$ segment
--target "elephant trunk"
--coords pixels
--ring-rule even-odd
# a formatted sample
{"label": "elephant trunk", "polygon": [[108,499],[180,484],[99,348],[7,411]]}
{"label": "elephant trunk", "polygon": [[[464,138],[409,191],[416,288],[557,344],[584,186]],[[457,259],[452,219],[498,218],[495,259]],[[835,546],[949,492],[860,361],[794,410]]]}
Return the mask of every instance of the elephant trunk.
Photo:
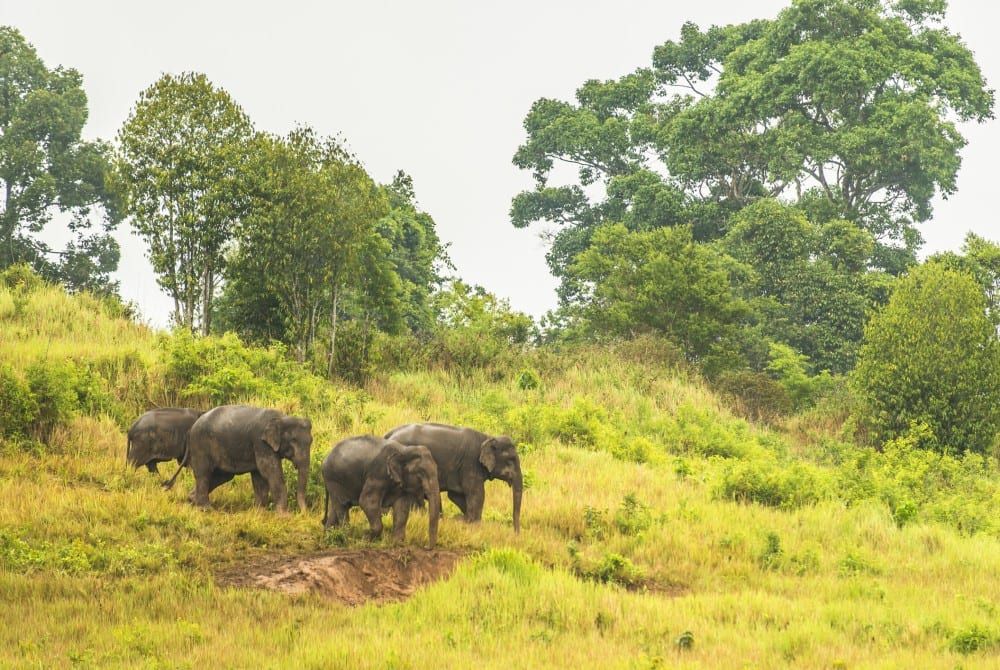
{"label": "elephant trunk", "polygon": [[433,549],[436,545],[438,533],[438,527],[441,514],[441,499],[439,486],[435,477],[427,487],[429,526],[428,530],[429,536],[429,548]]}
{"label": "elephant trunk", "polygon": [[520,520],[523,485],[523,476],[519,471],[515,476],[511,483],[512,488],[513,506],[513,526],[515,534],[520,532]]}
{"label": "elephant trunk", "polygon": [[306,458],[297,463],[298,477],[296,495],[299,509],[303,512],[307,510],[305,497],[305,493],[309,474],[309,460]]}

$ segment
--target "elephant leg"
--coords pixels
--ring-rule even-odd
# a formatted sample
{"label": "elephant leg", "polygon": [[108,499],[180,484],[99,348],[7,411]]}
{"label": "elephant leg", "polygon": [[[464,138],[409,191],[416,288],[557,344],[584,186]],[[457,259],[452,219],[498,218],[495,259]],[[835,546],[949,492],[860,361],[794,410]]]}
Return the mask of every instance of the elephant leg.
{"label": "elephant leg", "polygon": [[193,504],[199,507],[209,507],[209,500],[211,473],[204,472],[200,473],[196,472],[195,475],[196,482],[195,487],[189,498]]}
{"label": "elephant leg", "polygon": [[476,523],[481,521],[484,503],[485,491],[483,487],[478,490],[467,493],[465,497],[466,501],[466,508],[464,513],[464,517],[467,522]]}
{"label": "elephant leg", "polygon": [[256,504],[261,507],[266,508],[268,503],[269,490],[267,481],[264,478],[260,473],[253,471],[251,475]]}
{"label": "elephant leg", "polygon": [[405,538],[405,530],[413,500],[406,496],[402,496],[394,502],[392,507],[393,529],[393,541],[401,544]]}
{"label": "elephant leg", "polygon": [[147,471],[154,474],[159,474],[158,469],[157,461],[151,461],[146,464]]}
{"label": "elephant leg", "polygon": [[459,508],[463,516],[466,516],[467,512],[467,508],[466,497],[462,494],[457,493],[449,491],[447,494],[449,499]]}
{"label": "elephant leg", "polygon": [[283,513],[287,513],[287,491],[280,461],[276,456],[272,458],[264,458],[258,457],[257,461],[258,471],[266,482],[272,499],[277,510]]}
{"label": "elephant leg", "polygon": [[370,526],[370,539],[378,539],[383,533],[381,495],[367,495],[364,491],[360,497],[359,504],[365,514]]}

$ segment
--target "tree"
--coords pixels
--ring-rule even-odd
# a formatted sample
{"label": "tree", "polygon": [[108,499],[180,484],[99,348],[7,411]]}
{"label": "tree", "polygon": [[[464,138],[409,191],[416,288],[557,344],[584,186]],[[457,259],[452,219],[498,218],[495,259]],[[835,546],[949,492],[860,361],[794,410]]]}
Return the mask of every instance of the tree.
{"label": "tree", "polygon": [[594,233],[593,244],[579,256],[570,271],[586,292],[586,299],[578,314],[595,333],[610,335],[634,335],[645,332],[662,333],[678,344],[691,360],[730,358],[740,353],[736,344],[751,315],[748,305],[734,292],[734,279],[747,271],[732,259],[709,246],[695,242],[690,228],[682,226],[642,232],[629,232],[623,224],[603,226]]}
{"label": "tree", "polygon": [[251,159],[252,195],[236,235],[237,242],[228,266],[227,304],[240,308],[244,322],[254,329],[265,323],[272,334],[280,326],[280,339],[291,344],[300,360],[306,359],[327,319],[331,362],[335,357],[337,319],[343,308],[342,302],[349,296],[369,307],[365,299],[379,301],[378,316],[386,322],[398,321],[398,309],[393,301],[399,290],[399,281],[385,261],[389,251],[387,243],[377,236],[376,223],[389,209],[376,184],[336,140],[319,138],[313,130],[303,126],[284,138],[263,134],[255,141]]}
{"label": "tree", "polygon": [[986,297],[989,315],[994,324],[1000,329],[1000,245],[970,232],[966,236],[960,254],[952,252],[944,252],[933,256],[929,259],[945,264],[949,268],[971,275],[983,290]]}
{"label": "tree", "polygon": [[756,309],[766,335],[771,340],[788,344],[808,358],[815,371],[847,372],[853,367],[868,311],[886,302],[892,277],[885,273],[868,271],[876,244],[871,234],[844,220],[835,220],[819,226],[811,222],[800,209],[785,205],[773,199],[761,199],[744,208],[732,218],[730,229],[722,241],[723,249],[755,271],[739,288]]}
{"label": "tree", "polygon": [[435,222],[429,214],[418,209],[411,177],[400,170],[395,176],[392,183],[384,187],[389,206],[389,213],[378,222],[377,232],[389,245],[388,256],[399,279],[404,321],[411,332],[428,331],[433,327],[434,316],[430,300],[431,294],[440,287],[444,280],[441,274],[443,267],[451,267],[444,246],[437,235]]}
{"label": "tree", "polygon": [[174,322],[191,329],[198,325],[204,334],[210,331],[213,300],[224,273],[224,248],[231,239],[233,229],[247,209],[246,169],[252,126],[245,113],[224,90],[217,88],[201,73],[185,73],[178,75],[166,74],[141,94],[138,102],[120,131],[115,180],[126,214],[131,216],[133,226],[149,245],[148,254],[159,283],[174,300]]}
{"label": "tree", "polygon": [[[34,49],[15,28],[0,25],[0,186],[3,195],[0,204],[0,269],[25,260],[47,279],[64,283],[69,289],[113,292],[118,288],[109,275],[117,268],[119,253],[117,242],[109,234],[119,219],[105,182],[109,150],[105,143],[82,141],[81,134],[87,119],[87,99],[79,72],[65,67],[47,68]],[[76,237],[63,252],[54,250],[34,236],[59,213]],[[103,221],[98,230],[94,230],[93,214],[100,214]]]}
{"label": "tree", "polygon": [[983,452],[992,445],[1000,425],[1000,352],[994,326],[986,316],[986,302],[983,292],[970,275],[948,269],[943,263],[932,261],[915,268],[898,283],[886,307],[874,316],[866,327],[857,365],[852,375],[852,384],[860,400],[857,420],[876,444],[903,435],[913,426],[926,425],[945,450]]}
{"label": "tree", "polygon": [[[780,197],[799,203],[817,225],[845,219],[875,237],[872,265],[897,274],[912,262],[920,238],[913,224],[929,219],[933,195],[954,193],[963,139],[954,122],[992,118],[994,99],[970,50],[941,24],[946,4],[941,0],[794,0],[777,18],[702,30],[690,23],[683,25],[680,38],[655,48],[651,65],[612,81],[587,81],[577,90],[575,103],[546,99],[536,101],[524,121],[527,139],[514,155],[514,164],[533,173],[537,186],[514,197],[510,217],[517,228],[542,220],[558,225],[548,259],[555,274],[563,279],[561,299],[570,304],[579,297],[569,271],[575,257],[590,245],[590,236],[603,223],[621,223],[636,231],[681,224],[691,225],[696,239],[703,241],[723,236],[734,213],[758,199]],[[571,184],[551,184],[557,163],[577,170]]]}

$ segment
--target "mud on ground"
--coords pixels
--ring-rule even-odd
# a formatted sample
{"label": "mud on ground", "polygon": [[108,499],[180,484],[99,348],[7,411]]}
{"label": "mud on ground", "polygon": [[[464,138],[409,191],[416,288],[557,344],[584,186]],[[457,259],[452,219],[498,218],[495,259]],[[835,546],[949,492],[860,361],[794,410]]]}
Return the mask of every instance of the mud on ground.
{"label": "mud on ground", "polygon": [[449,577],[463,554],[454,551],[411,548],[342,550],[295,557],[268,557],[229,568],[217,576],[218,583],[223,586],[264,588],[292,595],[315,594],[354,606],[372,602],[379,604],[403,600],[410,597],[418,587]]}

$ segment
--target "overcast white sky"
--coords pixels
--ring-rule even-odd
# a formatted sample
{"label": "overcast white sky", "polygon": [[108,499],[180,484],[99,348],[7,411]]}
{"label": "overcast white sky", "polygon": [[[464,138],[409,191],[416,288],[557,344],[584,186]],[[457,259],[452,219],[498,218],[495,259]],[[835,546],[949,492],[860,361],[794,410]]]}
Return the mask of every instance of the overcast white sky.
{"label": "overcast white sky", "polygon": [[[451,1],[283,2],[220,1],[0,0],[0,23],[18,27],[50,67],[61,64],[81,70],[91,107],[86,136],[112,139],[140,93],[164,72],[200,71],[233,95],[260,129],[283,133],[302,122],[326,134],[342,133],[377,181],[388,181],[398,168],[413,175],[419,203],[434,216],[460,276],[509,299],[513,306],[537,316],[555,306],[555,280],[549,275],[537,230],[514,230],[507,217],[511,197],[532,182],[510,162],[524,135],[521,123],[532,102],[541,96],[571,99],[575,88],[588,78],[614,78],[649,63],[653,46],[675,37],[686,19],[703,26],[774,16],[787,2],[780,0],[706,0],[683,2],[509,0],[497,3]],[[1000,125],[995,122],[962,128],[968,140],[957,195],[936,205],[934,219],[923,227],[927,252],[958,248],[968,229],[998,240],[1000,234],[997,216],[996,156],[1000,155]],[[995,35],[1000,10],[982,0],[952,0],[947,24],[970,45],[993,88],[1000,84],[1000,45]],[[118,234],[123,249],[119,274],[123,296],[137,301],[149,322],[164,326],[169,308],[146,261],[144,244],[124,224]]]}

